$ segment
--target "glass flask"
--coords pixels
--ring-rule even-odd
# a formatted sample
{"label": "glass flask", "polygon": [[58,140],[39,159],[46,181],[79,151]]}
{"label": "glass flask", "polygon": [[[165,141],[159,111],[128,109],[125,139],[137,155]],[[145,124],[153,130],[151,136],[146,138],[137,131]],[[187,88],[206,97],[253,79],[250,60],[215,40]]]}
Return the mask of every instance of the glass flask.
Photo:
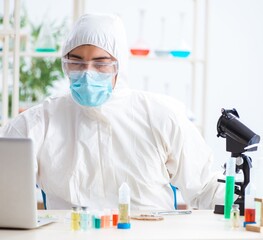
{"label": "glass flask", "polygon": [[35,51],[40,52],[54,52],[56,51],[56,47],[55,40],[52,34],[51,27],[46,23],[44,23],[41,27],[36,43],[35,47]]}
{"label": "glass flask", "polygon": [[154,52],[156,56],[161,57],[167,56],[171,53],[170,52],[169,50],[165,49],[165,19],[163,16],[161,19],[161,23],[160,36],[159,45],[158,47]]}
{"label": "glass flask", "polygon": [[139,35],[137,40],[131,48],[130,51],[132,55],[141,56],[147,56],[149,54],[150,50],[146,42],[144,41],[143,36],[143,27],[144,22],[145,10],[143,9],[140,10],[139,25]]}
{"label": "glass flask", "polygon": [[190,47],[188,45],[185,41],[184,39],[185,23],[185,14],[186,13],[182,12],[180,14],[180,30],[179,32],[181,40],[180,38],[179,42],[178,47],[169,52],[173,57],[186,58],[190,55],[191,51],[190,52]]}

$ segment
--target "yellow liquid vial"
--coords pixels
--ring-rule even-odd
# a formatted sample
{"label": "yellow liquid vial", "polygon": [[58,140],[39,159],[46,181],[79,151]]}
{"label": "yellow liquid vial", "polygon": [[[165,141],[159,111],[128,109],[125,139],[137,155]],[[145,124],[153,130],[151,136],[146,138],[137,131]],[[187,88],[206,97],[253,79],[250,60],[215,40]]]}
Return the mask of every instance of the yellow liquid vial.
{"label": "yellow liquid vial", "polygon": [[71,229],[72,231],[76,231],[80,230],[80,213],[79,213],[77,208],[74,207],[72,210],[71,215]]}

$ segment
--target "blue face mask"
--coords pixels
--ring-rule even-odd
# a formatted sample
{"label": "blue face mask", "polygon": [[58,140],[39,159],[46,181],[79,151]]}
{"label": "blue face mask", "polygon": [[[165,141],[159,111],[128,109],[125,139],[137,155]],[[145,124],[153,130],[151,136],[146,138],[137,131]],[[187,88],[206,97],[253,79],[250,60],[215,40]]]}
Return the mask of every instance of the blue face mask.
{"label": "blue face mask", "polygon": [[71,92],[73,99],[81,105],[94,107],[99,106],[108,100],[112,93],[112,82],[113,74],[105,73],[101,73],[93,71],[87,71],[83,72],[72,72],[68,75],[71,82],[70,86]]}

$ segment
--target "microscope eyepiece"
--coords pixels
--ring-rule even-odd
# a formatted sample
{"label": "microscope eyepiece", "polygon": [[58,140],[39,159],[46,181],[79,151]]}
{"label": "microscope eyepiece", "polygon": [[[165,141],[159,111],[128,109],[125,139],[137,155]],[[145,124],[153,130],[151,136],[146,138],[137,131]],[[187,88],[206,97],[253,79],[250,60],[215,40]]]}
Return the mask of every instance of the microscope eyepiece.
{"label": "microscope eyepiece", "polygon": [[246,151],[253,151],[257,150],[257,147],[251,148],[247,150],[245,148],[253,144],[257,144],[260,140],[260,136],[256,134],[241,122],[239,120],[239,116],[236,110],[237,109],[233,109],[227,110],[223,109],[221,110],[222,114],[219,119],[217,125],[217,137],[220,137],[227,138],[227,151],[234,153],[241,153]]}

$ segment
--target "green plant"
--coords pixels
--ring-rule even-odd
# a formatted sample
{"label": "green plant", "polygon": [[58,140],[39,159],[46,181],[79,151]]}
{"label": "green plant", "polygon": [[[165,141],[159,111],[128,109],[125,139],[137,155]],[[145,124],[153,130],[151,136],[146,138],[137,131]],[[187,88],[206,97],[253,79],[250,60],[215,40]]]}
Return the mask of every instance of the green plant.
{"label": "green plant", "polygon": [[52,58],[30,58],[28,62],[26,59],[21,59],[20,66],[20,86],[19,91],[20,101],[31,101],[33,102],[41,100],[43,97],[48,95],[48,89],[53,86],[54,82],[62,78],[63,77],[63,73],[61,69],[61,60],[57,58],[56,59]]}

